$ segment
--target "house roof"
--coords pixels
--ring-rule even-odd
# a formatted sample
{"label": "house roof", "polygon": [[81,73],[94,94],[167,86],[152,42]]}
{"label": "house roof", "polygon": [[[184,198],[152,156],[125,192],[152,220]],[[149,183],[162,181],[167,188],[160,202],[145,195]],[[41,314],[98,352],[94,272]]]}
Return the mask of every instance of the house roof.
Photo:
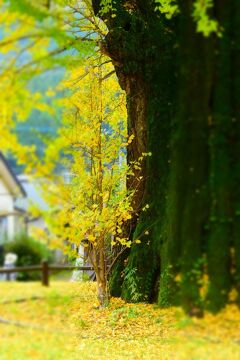
{"label": "house roof", "polygon": [[0,177],[3,181],[9,190],[12,195],[18,197],[26,197],[26,193],[23,187],[12,170],[3,154],[0,151]]}

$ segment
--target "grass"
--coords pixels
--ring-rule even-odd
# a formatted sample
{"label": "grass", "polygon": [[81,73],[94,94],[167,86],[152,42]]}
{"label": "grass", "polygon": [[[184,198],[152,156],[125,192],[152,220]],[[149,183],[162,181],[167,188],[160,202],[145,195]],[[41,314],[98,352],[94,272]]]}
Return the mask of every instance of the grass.
{"label": "grass", "polygon": [[38,283],[1,283],[0,298],[0,317],[8,320],[10,324],[0,323],[0,360],[75,360],[106,359],[110,360],[133,359],[154,360],[169,359],[216,360],[227,359],[236,360],[240,358],[240,312],[235,306],[230,305],[222,312],[216,316],[207,314],[204,319],[189,319],[179,308],[159,309],[155,306],[146,304],[125,304],[121,299],[113,299],[108,309],[96,310],[95,283],[74,283],[57,281],[51,283],[50,288],[44,288]]}

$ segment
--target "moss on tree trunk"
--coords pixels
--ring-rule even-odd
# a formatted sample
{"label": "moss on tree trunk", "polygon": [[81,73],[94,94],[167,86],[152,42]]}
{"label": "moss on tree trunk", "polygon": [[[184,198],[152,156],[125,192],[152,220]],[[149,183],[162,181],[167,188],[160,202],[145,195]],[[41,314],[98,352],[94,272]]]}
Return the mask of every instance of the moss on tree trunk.
{"label": "moss on tree trunk", "polygon": [[172,60],[174,49],[174,38],[171,32],[170,24],[167,25],[165,21],[157,22],[155,18],[148,18],[148,26],[145,30],[145,39],[148,47],[144,49],[145,53],[144,70],[144,88],[146,95],[146,113],[145,120],[147,128],[146,147],[146,152],[151,153],[151,156],[147,158],[146,169],[144,176],[146,180],[144,190],[141,206],[147,205],[147,210],[141,212],[134,235],[133,239],[141,239],[141,244],[133,246],[130,253],[127,266],[125,271],[127,275],[123,284],[123,297],[128,300],[145,300],[152,301],[156,300],[160,273],[160,245],[164,237],[164,230],[163,225],[165,214],[167,185],[170,161],[169,160],[169,146],[173,113],[174,113],[175,75],[175,66]]}
{"label": "moss on tree trunk", "polygon": [[[240,76],[238,72],[240,57],[240,1],[215,0],[211,16],[216,17],[222,28],[222,38],[215,35],[206,38],[196,32],[196,27],[192,15],[192,1],[179,0],[180,11],[177,17],[169,20],[154,10],[153,2],[137,0],[126,3],[120,0],[115,2],[115,16],[107,18],[108,34],[101,49],[111,57],[121,86],[127,92],[129,133],[136,135],[128,154],[128,162],[137,160],[143,151],[152,153],[143,166],[128,183],[138,187],[133,203],[138,214],[130,225],[129,232],[133,239],[140,238],[142,244],[134,245],[115,273],[111,286],[119,288],[121,282],[116,274],[126,273],[121,290],[123,297],[128,300],[157,300],[161,306],[181,303],[188,312],[200,315],[202,306],[200,290],[203,273],[208,274],[209,282],[207,297],[207,307],[214,311],[220,309],[228,300],[228,293],[233,284],[240,291],[240,192],[239,188],[240,172],[239,158],[240,150]],[[140,207],[149,204],[149,210],[140,212]],[[144,176],[140,185],[135,181],[138,176]]]}
{"label": "moss on tree trunk", "polygon": [[232,93],[231,88],[232,84],[231,67],[231,25],[232,15],[231,6],[224,1],[217,1],[215,5],[216,16],[224,29],[224,36],[216,41],[214,62],[215,62],[212,104],[210,143],[211,162],[210,171],[211,210],[210,223],[210,231],[207,246],[208,264],[209,288],[207,298],[207,307],[214,311],[221,309],[227,303],[230,286],[230,253],[232,208],[231,193],[232,189],[231,158],[231,133],[232,129],[231,112],[231,99]]}

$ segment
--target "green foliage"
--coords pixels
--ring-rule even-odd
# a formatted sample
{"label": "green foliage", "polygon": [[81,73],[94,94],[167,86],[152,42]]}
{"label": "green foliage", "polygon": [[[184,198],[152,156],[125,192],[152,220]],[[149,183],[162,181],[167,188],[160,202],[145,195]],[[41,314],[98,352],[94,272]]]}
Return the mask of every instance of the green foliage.
{"label": "green foliage", "polygon": [[116,1],[114,0],[101,0],[101,4],[100,15],[102,16],[109,13],[113,13],[115,10],[115,5]]}
{"label": "green foliage", "polygon": [[[38,241],[30,237],[26,233],[22,233],[17,235],[13,241],[6,243],[5,248],[5,253],[11,252],[17,254],[18,258],[16,266],[39,265],[43,259],[47,259],[51,260],[51,256],[49,251],[45,244],[41,243]],[[17,279],[23,281],[36,280],[41,278],[40,272],[34,272],[32,273],[18,273]]]}
{"label": "green foliage", "polygon": [[165,14],[165,15],[167,19],[171,19],[173,16],[177,14],[179,10],[178,5],[177,5],[175,0],[155,0],[156,6],[156,8],[155,9],[159,11],[163,14]]}
{"label": "green foliage", "polygon": [[214,1],[212,0],[196,0],[194,4],[193,17],[197,24],[197,32],[203,33],[204,36],[207,37],[213,33],[216,33],[219,37],[221,34],[221,30],[217,21],[217,20],[211,18],[209,14],[214,5]]}
{"label": "green foliage", "polygon": [[126,268],[125,273],[125,279],[124,277],[125,287],[127,283],[127,286],[128,290],[131,300],[131,301],[136,302],[143,301],[144,299],[144,295],[138,290],[141,288],[141,284],[142,280],[137,274],[137,268]]}

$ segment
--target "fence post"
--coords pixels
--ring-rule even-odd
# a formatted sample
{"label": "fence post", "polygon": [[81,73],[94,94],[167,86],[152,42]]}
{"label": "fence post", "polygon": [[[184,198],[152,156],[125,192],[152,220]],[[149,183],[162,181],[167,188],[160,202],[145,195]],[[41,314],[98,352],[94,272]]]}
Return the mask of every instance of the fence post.
{"label": "fence post", "polygon": [[45,286],[49,286],[49,267],[48,262],[47,260],[43,260],[42,263],[42,285]]}

